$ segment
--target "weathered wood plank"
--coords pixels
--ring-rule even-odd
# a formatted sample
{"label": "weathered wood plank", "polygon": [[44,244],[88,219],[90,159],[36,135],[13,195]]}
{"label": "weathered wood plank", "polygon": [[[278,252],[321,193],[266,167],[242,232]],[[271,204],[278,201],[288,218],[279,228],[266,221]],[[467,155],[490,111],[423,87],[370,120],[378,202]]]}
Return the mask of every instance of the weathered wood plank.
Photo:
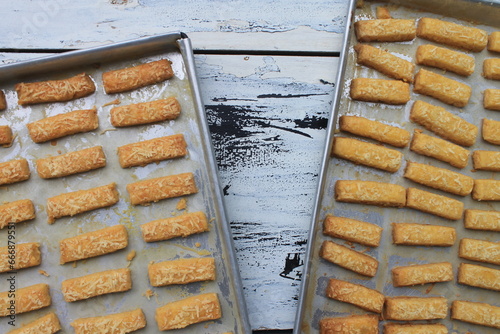
{"label": "weathered wood plank", "polygon": [[[332,97],[334,76],[337,70],[337,59],[329,57],[299,57],[277,56],[272,57],[228,55],[196,55],[196,64],[218,164],[229,218],[235,240],[236,250],[252,325],[254,329],[264,328],[281,329],[292,328],[295,314],[300,283],[300,277],[316,184]],[[43,56],[39,54],[2,53],[0,57],[1,64]]]}
{"label": "weathered wood plank", "polygon": [[0,48],[37,49],[59,49],[88,47],[174,31],[183,31],[191,37],[195,49],[204,50],[260,50],[336,52],[340,50],[347,5],[345,0],[268,1],[220,0],[211,1],[195,0],[191,1],[133,0],[80,1],[58,0],[35,0],[33,1],[17,1],[8,6],[0,6],[3,27],[8,27],[0,36]]}

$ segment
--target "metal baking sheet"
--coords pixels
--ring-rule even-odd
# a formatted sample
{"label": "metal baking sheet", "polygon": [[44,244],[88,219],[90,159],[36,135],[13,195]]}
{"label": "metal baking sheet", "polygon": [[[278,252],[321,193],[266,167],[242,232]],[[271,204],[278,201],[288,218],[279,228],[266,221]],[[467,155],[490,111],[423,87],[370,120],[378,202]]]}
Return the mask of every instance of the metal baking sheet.
{"label": "metal baking sheet", "polygon": [[[336,202],[334,198],[334,185],[337,180],[362,180],[395,183],[408,187],[414,187],[462,200],[466,209],[500,210],[499,203],[474,201],[470,196],[464,197],[456,196],[413,183],[403,178],[405,162],[397,173],[392,174],[367,167],[358,166],[344,160],[330,157],[331,145],[334,135],[354,137],[346,133],[338,133],[338,115],[357,115],[377,120],[406,129],[412,133],[419,126],[409,122],[409,114],[413,101],[420,100],[441,106],[481,128],[481,119],[486,118],[498,120],[498,112],[485,110],[482,105],[482,92],[487,88],[500,88],[498,81],[486,80],[481,76],[483,59],[499,56],[485,50],[479,53],[471,53],[476,59],[475,71],[468,79],[449,72],[445,75],[472,86],[473,94],[468,105],[461,109],[447,105],[435,99],[411,92],[411,101],[402,107],[354,101],[349,98],[350,81],[357,77],[388,78],[376,71],[356,64],[356,55],[353,47],[357,42],[353,29],[353,23],[358,20],[376,18],[376,7],[387,6],[393,18],[411,18],[432,17],[485,29],[488,33],[499,30],[500,4],[472,1],[449,1],[401,0],[396,3],[366,1],[359,9],[352,0],[349,8],[344,48],[341,57],[335,99],[329,124],[312,221],[301,292],[294,333],[318,333],[320,318],[370,313],[354,306],[327,298],[325,292],[329,278],[335,278],[345,280],[379,290],[386,296],[443,296],[447,298],[450,306],[453,300],[467,300],[487,303],[500,306],[500,296],[498,292],[459,285],[456,279],[459,262],[475,263],[458,258],[458,241],[465,237],[494,241],[500,241],[500,233],[468,230],[463,227],[463,220],[451,221],[407,208],[397,209]],[[453,247],[413,247],[392,245],[391,224],[395,222],[414,222],[456,227],[457,241]],[[384,228],[380,247],[369,248],[325,236],[322,232],[323,220],[327,214],[352,218],[377,224]],[[414,264],[432,263],[443,261],[452,262],[454,270],[455,280],[451,282],[401,288],[393,287],[390,271],[393,267]],[[319,250],[324,240],[332,240],[377,258],[380,264],[375,278],[367,278],[327,262],[319,257]],[[417,38],[413,42],[395,43],[370,43],[414,62],[416,48],[423,44],[436,44],[429,41]],[[446,319],[434,322],[444,323],[451,333],[497,333],[496,329],[451,320],[449,315]],[[428,163],[434,166],[458,170],[445,163],[416,154],[407,148],[401,149],[405,160]],[[459,171],[474,178],[485,178],[500,179],[497,173],[482,171],[473,172],[471,158],[468,166]],[[484,142],[479,134],[477,143],[469,149],[499,150],[497,146]],[[430,68],[432,72],[443,73],[440,69]],[[380,332],[385,321],[380,321]],[[417,65],[415,73],[422,67]],[[426,133],[432,133],[420,127]],[[495,265],[483,264],[490,267]]]}
{"label": "metal baking sheet", "polygon": [[[221,319],[190,326],[172,333],[249,333],[250,329],[229,225],[227,220],[208,128],[198,85],[190,40],[184,33],[171,33],[95,48],[75,51],[53,56],[0,67],[1,88],[6,94],[8,109],[0,114],[0,125],[10,125],[16,135],[13,145],[8,148],[0,148],[0,162],[24,157],[29,161],[31,172],[30,180],[0,188],[0,203],[29,198],[34,202],[37,214],[36,220],[15,224],[15,243],[41,242],[42,264],[37,267],[19,270],[14,275],[17,289],[39,283],[46,283],[50,286],[52,301],[51,307],[15,316],[15,323],[18,327],[54,310],[59,317],[64,332],[73,332],[70,324],[74,319],[128,311],[140,307],[146,315],[148,325],[136,333],[158,333],[158,328],[154,316],[156,308],[170,302],[207,292],[216,292],[220,300],[223,314]],[[96,83],[96,92],[88,97],[62,103],[50,103],[23,107],[18,106],[13,84],[22,81],[38,81],[71,77],[82,72],[88,73]],[[59,240],[117,224],[125,224],[129,234],[129,244],[127,248],[114,253],[71,264],[59,265]],[[176,208],[180,198],[168,199],[146,206],[132,206],[125,188],[127,184],[144,179],[176,174],[193,171],[199,190],[197,194],[183,197],[187,200],[187,207],[184,211]],[[57,219],[53,225],[48,224],[45,209],[46,199],[59,194],[104,185],[115,181],[121,198],[116,205],[71,217]],[[147,275],[147,263],[181,258],[214,256],[216,260],[217,279],[213,281],[163,287],[150,287]],[[115,150],[121,145],[178,133],[184,134],[188,148],[188,157],[160,162],[142,167],[121,169]],[[61,282],[66,279],[106,270],[126,267],[131,268],[133,287],[129,292],[111,294],[72,303],[64,302],[61,290]],[[25,124],[50,116],[77,109],[89,109],[95,106],[98,110],[99,128],[91,132],[72,136],[41,144],[32,143]],[[108,95],[104,93],[101,77],[103,72],[166,58],[170,60],[175,74],[173,79],[129,92]],[[109,111],[114,105],[105,105],[117,99],[121,105],[150,101],[175,95],[181,105],[181,114],[176,120],[147,125],[116,129],[109,123]],[[86,148],[102,144],[107,160],[107,166],[101,169],[58,179],[44,180],[37,175],[34,163],[36,159]],[[153,220],[179,215],[185,212],[205,211],[209,220],[210,231],[192,236],[147,244],[142,239],[139,225]],[[5,333],[13,329],[8,317],[0,319],[0,332]],[[0,291],[7,291],[9,287],[6,279],[10,274],[0,274]],[[7,229],[0,230],[0,246],[7,245]],[[134,249],[137,256],[130,262],[125,258]],[[145,296],[148,289],[152,289],[153,297]],[[46,272],[48,277],[40,274],[39,270]]]}

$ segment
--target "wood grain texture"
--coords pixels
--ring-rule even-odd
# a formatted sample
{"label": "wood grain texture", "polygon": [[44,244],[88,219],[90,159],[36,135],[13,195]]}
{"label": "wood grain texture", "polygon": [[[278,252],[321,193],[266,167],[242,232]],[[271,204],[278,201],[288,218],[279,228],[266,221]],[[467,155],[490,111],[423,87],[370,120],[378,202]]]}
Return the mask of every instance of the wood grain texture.
{"label": "wood grain texture", "polygon": [[333,91],[333,81],[337,67],[337,59],[316,57],[206,56],[199,55],[196,59],[203,97],[212,136],[229,218],[231,224],[250,317],[253,328],[292,328],[297,304],[301,273],[320,163],[324,145],[325,133]]}
{"label": "wood grain texture", "polygon": [[339,51],[343,31],[347,1],[341,0],[324,1],[320,0],[293,1],[281,0],[269,2],[263,1],[225,0],[205,1],[197,0],[185,2],[154,0],[116,0],[77,2],[67,0],[16,2],[14,11],[11,6],[0,6],[0,14],[3,18],[3,26],[10,28],[0,35],[0,47],[31,49],[60,49],[88,47],[174,31],[183,31],[193,39],[194,49],[211,50],[246,50]]}

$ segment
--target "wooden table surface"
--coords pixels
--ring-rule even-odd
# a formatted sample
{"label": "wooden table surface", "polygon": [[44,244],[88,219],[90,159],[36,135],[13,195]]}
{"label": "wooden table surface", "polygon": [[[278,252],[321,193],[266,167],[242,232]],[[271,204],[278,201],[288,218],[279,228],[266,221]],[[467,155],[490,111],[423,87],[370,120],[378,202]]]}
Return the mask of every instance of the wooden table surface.
{"label": "wooden table surface", "polygon": [[5,64],[63,51],[101,45],[174,31],[184,31],[192,40],[198,74],[225,197],[226,206],[233,234],[252,329],[292,329],[295,315],[308,232],[333,92],[347,8],[347,0],[286,0],[268,1],[214,0],[165,1],[159,0],[98,0],[80,1],[58,0],[4,1],[0,9],[3,31],[0,35],[0,61]]}

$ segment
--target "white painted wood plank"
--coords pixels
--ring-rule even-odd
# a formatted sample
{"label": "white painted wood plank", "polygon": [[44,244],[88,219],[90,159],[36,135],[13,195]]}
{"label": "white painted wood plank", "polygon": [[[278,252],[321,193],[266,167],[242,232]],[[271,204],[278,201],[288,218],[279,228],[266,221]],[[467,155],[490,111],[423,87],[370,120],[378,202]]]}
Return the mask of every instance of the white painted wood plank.
{"label": "white painted wood plank", "polygon": [[174,31],[183,31],[191,37],[195,49],[204,50],[263,50],[336,52],[340,50],[347,6],[347,0],[313,0],[295,1],[281,0],[271,1],[219,0],[209,1],[201,0],[181,1],[143,0],[101,0],[81,1],[57,0],[35,0],[31,1],[4,1],[0,9],[4,30],[0,37],[0,48],[32,48],[53,49],[80,48],[94,46]]}
{"label": "white painted wood plank", "polygon": [[[337,69],[337,58],[327,57],[252,56],[236,55],[197,55],[195,59],[202,93],[224,190],[226,207],[231,225],[251,322],[254,329],[289,329],[293,327],[300,285],[301,267],[304,256],[320,161],[326,135],[325,130],[330,111],[334,79]],[[2,53],[0,57],[1,63],[30,59],[42,54],[24,54]]]}

